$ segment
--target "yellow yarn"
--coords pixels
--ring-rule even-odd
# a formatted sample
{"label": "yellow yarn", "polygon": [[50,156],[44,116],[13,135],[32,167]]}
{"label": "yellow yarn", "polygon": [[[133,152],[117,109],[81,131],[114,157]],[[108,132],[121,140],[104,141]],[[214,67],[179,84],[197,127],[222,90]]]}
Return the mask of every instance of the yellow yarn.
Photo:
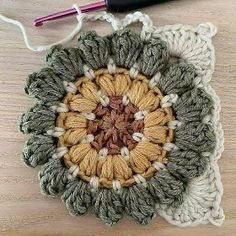
{"label": "yellow yarn", "polygon": [[111,180],[109,181],[113,180],[113,163],[112,158],[114,158],[110,155],[109,155],[105,157],[104,157],[98,162],[97,171],[97,175],[102,179]]}
{"label": "yellow yarn", "polygon": [[159,144],[161,143],[162,144],[166,143],[166,139],[168,130],[168,127],[164,126],[151,126],[153,127],[145,128],[144,129],[144,135],[153,142]]}
{"label": "yellow yarn", "polygon": [[137,106],[138,106],[138,104],[143,97],[148,91],[148,80],[143,78],[144,77],[139,77],[133,81],[131,85],[131,87],[127,94],[131,102],[132,103]]}
{"label": "yellow yarn", "polygon": [[83,97],[81,94],[76,95],[72,96],[71,101],[69,101],[69,107],[72,111],[85,112],[91,112],[96,108],[97,104],[95,102]]}
{"label": "yellow yarn", "polygon": [[136,173],[141,174],[147,170],[150,166],[151,164],[146,155],[137,151],[135,147],[130,153],[130,164],[132,168],[132,170]]}
{"label": "yellow yarn", "polygon": [[66,113],[60,113],[58,118],[57,121],[57,127],[66,128],[64,129],[77,128],[84,128],[86,127],[86,123],[87,121],[85,117],[84,116],[74,112],[68,112]]}
{"label": "yellow yarn", "polygon": [[159,146],[147,141],[142,141],[144,142],[139,142],[135,149],[135,151],[141,155],[143,155],[150,161],[162,161],[163,149]]}
{"label": "yellow yarn", "polygon": [[69,154],[73,163],[79,164],[81,160],[83,160],[84,157],[88,154],[91,149],[91,148],[90,144],[85,143],[81,143],[79,144],[74,146],[70,148]]}
{"label": "yellow yarn", "polygon": [[96,174],[97,160],[97,153],[94,149],[90,149],[89,151],[80,163],[79,165],[80,169],[81,175],[88,176],[92,176]]}
{"label": "yellow yarn", "polygon": [[160,108],[155,111],[150,113],[145,116],[144,121],[145,127],[147,128],[160,125],[162,126],[166,124],[167,122],[171,120],[171,115],[169,115],[170,108],[166,108],[164,109]]}
{"label": "yellow yarn", "polygon": [[96,73],[97,77],[96,78],[96,83],[98,84],[102,91],[104,91],[105,95],[110,96],[115,95],[115,89],[113,83],[113,76],[109,74],[105,73],[100,73],[105,71],[102,70],[102,69],[97,72],[99,73]]}
{"label": "yellow yarn", "polygon": [[89,79],[85,77],[83,78],[82,78],[75,83],[75,85],[80,93],[87,99],[92,101],[96,103],[100,102],[99,101],[99,98],[97,94],[98,90],[97,86]]}
{"label": "yellow yarn", "polygon": [[158,105],[159,107],[160,102],[160,98],[157,96],[156,96],[155,92],[151,90],[152,91],[148,91],[141,99],[138,103],[137,106],[140,110],[148,110],[152,111],[156,109],[157,109]]}
{"label": "yellow yarn", "polygon": [[118,155],[114,155],[112,159],[113,163],[114,176],[116,180],[123,181],[128,180],[132,175],[132,170],[128,165],[126,161],[121,157],[123,156]]}
{"label": "yellow yarn", "polygon": [[62,143],[63,141],[64,146],[71,146],[75,145],[84,139],[87,134],[86,129],[78,128],[76,129],[71,129],[67,130],[63,136],[58,138],[60,139],[60,143]]}
{"label": "yellow yarn", "polygon": [[[160,102],[163,96],[160,90],[155,86],[151,89],[148,88],[149,80],[144,76],[139,73],[135,79],[131,79],[129,70],[122,68],[117,68],[115,74],[111,75],[107,69],[100,69],[95,72],[96,79],[92,80],[84,76],[80,78],[74,83],[77,89],[76,94],[68,93],[64,96],[64,104],[68,106],[69,111],[64,113],[60,113],[56,121],[57,127],[65,128],[65,133],[59,137],[58,147],[68,147],[69,151],[64,156],[64,162],[68,168],[74,165],[79,165],[79,170],[78,175],[85,181],[89,181],[93,176],[97,176],[100,186],[108,188],[112,188],[114,180],[118,180],[121,186],[128,186],[135,183],[134,175],[139,174],[145,179],[151,178],[156,170],[153,166],[153,162],[165,163],[166,159],[167,151],[163,149],[163,144],[173,141],[174,131],[168,127],[168,122],[174,119],[171,108],[160,108]],[[129,148],[128,156],[125,158],[119,154],[99,155],[99,151],[98,147],[103,147],[104,144],[109,141],[108,150],[116,150],[123,147],[114,146],[118,138],[125,138],[124,142],[129,144]],[[116,114],[120,106],[127,106],[120,103],[124,94],[128,97],[132,106],[126,107],[125,114]],[[142,130],[145,140],[138,142],[133,140],[131,130]],[[137,120],[129,121],[130,117],[138,111],[148,111],[143,120]],[[112,107],[102,107],[99,96],[102,94],[107,95]],[[94,113],[95,120],[88,120],[81,112]],[[84,142],[88,134],[92,135],[91,143]],[[121,137],[121,132],[128,132],[126,135]],[[101,127],[97,136],[97,127]],[[100,115],[96,118],[95,111]],[[108,139],[108,137],[113,137],[113,139]],[[131,138],[133,141],[129,143]]]}

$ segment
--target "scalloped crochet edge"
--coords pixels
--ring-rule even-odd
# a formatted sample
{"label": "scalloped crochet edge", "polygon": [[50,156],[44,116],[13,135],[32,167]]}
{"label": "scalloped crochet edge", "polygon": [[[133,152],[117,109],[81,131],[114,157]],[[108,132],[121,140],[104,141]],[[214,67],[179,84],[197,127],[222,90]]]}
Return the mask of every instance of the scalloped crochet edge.
{"label": "scalloped crochet edge", "polygon": [[[206,211],[201,215],[195,218],[187,217],[185,213],[179,213],[184,211],[185,204],[183,204],[177,209],[171,208],[167,208],[164,206],[157,206],[157,212],[167,221],[172,224],[179,226],[179,227],[194,226],[201,224],[211,223],[217,226],[221,226],[223,224],[225,217],[224,213],[220,205],[223,194],[223,188],[219,168],[217,162],[220,158],[224,150],[224,135],[221,123],[220,122],[220,115],[221,107],[219,98],[209,83],[212,77],[214,71],[215,61],[215,51],[212,42],[212,38],[217,33],[217,27],[210,23],[204,23],[198,25],[196,28],[191,26],[177,25],[171,25],[158,28],[155,34],[159,36],[165,41],[169,41],[162,36],[167,32],[175,34],[177,30],[182,31],[183,34],[188,32],[192,34],[198,34],[199,40],[204,42],[207,46],[209,66],[203,71],[193,63],[192,64],[197,68],[201,78],[198,86],[200,86],[212,97],[214,105],[213,113],[211,119],[210,119],[212,123],[216,137],[216,144],[214,152],[210,157],[209,165],[203,176],[194,179],[187,187],[193,191],[194,187],[205,180],[209,180],[213,186],[211,190],[214,197],[212,204],[213,207]],[[177,53],[184,53],[184,47],[183,46]],[[185,202],[189,200],[187,195],[184,196]],[[172,53],[176,53],[174,46],[172,48]],[[195,195],[200,190],[196,189]],[[202,188],[207,187],[203,183]]]}

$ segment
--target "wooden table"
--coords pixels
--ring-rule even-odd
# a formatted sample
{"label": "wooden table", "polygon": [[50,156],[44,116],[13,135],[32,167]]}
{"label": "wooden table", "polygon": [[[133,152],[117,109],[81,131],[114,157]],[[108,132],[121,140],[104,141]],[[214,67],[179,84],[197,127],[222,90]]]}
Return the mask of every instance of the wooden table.
{"label": "wooden table", "polygon": [[[78,218],[71,217],[60,200],[40,195],[36,170],[25,167],[20,160],[20,152],[27,137],[17,131],[17,124],[19,117],[33,102],[23,92],[25,79],[29,73],[39,70],[44,64],[44,53],[34,53],[26,49],[20,32],[13,26],[0,22],[0,235],[15,235],[19,236],[34,235],[68,235],[90,236],[95,235],[139,236],[192,235],[206,235],[210,236],[225,235],[230,236],[235,235],[236,225],[236,101],[236,0],[230,0],[225,1],[219,0],[180,0],[171,2],[158,6],[154,6],[143,9],[143,12],[150,15],[156,25],[174,24],[179,23],[195,25],[209,20],[218,26],[218,33],[214,40],[217,59],[214,76],[211,83],[221,100],[222,110],[221,119],[225,133],[225,150],[219,163],[225,191],[222,206],[225,210],[226,218],[224,225],[220,228],[210,225],[200,226],[193,228],[178,228],[169,224],[159,217],[155,219],[148,226],[141,226],[126,218],[113,227],[106,227],[90,213],[85,216]],[[38,1],[15,1],[0,0],[0,12],[19,20],[25,25],[32,44],[46,44],[54,42],[69,33],[76,23],[75,17],[48,24],[41,28],[32,27],[33,18],[70,7],[74,1],[70,0],[65,1],[61,0],[53,1],[42,0]],[[94,22],[85,24],[84,30],[96,29],[103,35],[112,28],[105,23]],[[80,5],[89,1],[79,0]]]}

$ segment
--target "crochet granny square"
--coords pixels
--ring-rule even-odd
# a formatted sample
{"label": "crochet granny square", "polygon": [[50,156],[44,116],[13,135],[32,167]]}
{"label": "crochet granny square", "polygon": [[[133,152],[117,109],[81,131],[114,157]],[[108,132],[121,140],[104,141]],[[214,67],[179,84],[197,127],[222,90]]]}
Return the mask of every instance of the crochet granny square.
{"label": "crochet granny square", "polygon": [[[54,196],[60,196],[70,213],[75,216],[82,215],[91,207],[96,216],[109,225],[117,223],[125,212],[140,224],[147,224],[156,214],[164,217],[168,222],[180,226],[187,226],[210,222],[218,226],[223,222],[224,216],[220,203],[223,192],[217,162],[223,150],[223,134],[219,118],[219,99],[209,84],[214,68],[214,51],[211,40],[216,33],[216,27],[209,23],[200,24],[196,27],[181,25],[154,27],[149,17],[137,11],[120,20],[107,13],[99,13],[95,15],[83,15],[83,20],[107,20],[115,29],[113,33],[103,37],[98,35],[95,31],[79,33],[77,48],[66,48],[61,45],[52,46],[46,57],[47,67],[29,76],[24,90],[28,95],[36,99],[35,105],[22,115],[20,129],[25,134],[32,134],[26,143],[23,152],[23,161],[30,167],[42,166],[38,176],[42,193]],[[140,20],[143,24],[140,34],[132,30],[127,25]]]}

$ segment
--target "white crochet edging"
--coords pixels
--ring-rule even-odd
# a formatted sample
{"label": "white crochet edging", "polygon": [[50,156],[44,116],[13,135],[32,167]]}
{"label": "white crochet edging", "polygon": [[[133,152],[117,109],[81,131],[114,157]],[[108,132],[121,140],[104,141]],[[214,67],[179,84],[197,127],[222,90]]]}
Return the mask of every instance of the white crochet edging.
{"label": "white crochet edging", "polygon": [[181,60],[183,60],[192,65],[196,68],[199,80],[196,86],[205,90],[212,98],[214,103],[214,107],[210,121],[213,127],[216,137],[216,146],[214,151],[209,157],[209,162],[208,167],[203,175],[198,178],[192,180],[188,185],[183,197],[184,199],[183,203],[179,208],[168,207],[164,205],[157,205],[157,212],[170,223],[181,227],[192,226],[209,223],[219,226],[224,222],[225,217],[220,204],[223,194],[223,189],[217,160],[220,158],[224,148],[223,144],[224,140],[223,130],[220,121],[220,101],[214,90],[209,83],[210,80],[214,71],[215,59],[215,54],[211,39],[216,33],[216,27],[209,23],[204,23],[195,28],[190,26],[178,25],[166,26],[157,28],[153,35],[160,38],[166,42],[171,56],[177,57]]}

